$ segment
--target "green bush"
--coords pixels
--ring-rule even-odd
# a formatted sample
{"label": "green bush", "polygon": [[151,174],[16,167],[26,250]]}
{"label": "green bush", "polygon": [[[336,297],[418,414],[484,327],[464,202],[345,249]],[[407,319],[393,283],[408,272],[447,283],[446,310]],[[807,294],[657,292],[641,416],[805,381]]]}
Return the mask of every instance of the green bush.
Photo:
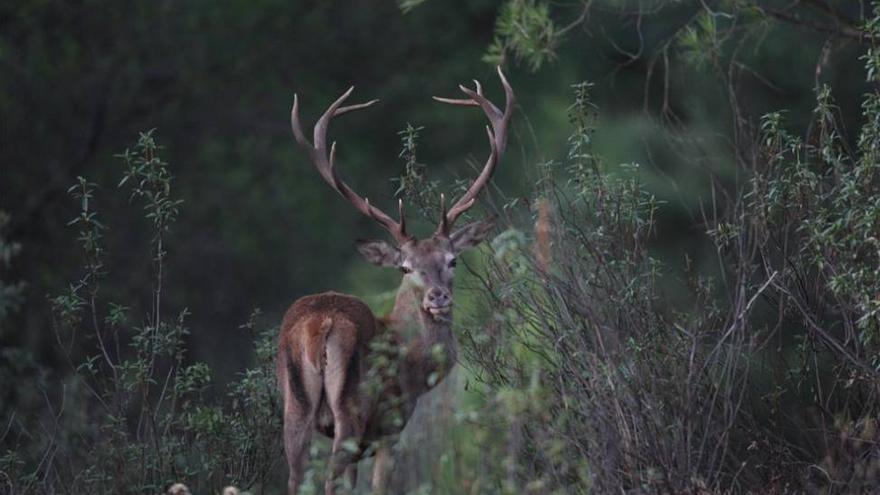
{"label": "green bush", "polygon": [[[484,384],[486,424],[504,424],[503,441],[486,443],[506,469],[494,491],[551,493],[868,493],[880,484],[880,451],[877,447],[880,298],[880,165],[880,93],[873,89],[864,96],[862,126],[853,149],[846,142],[829,86],[817,86],[813,120],[800,138],[786,129],[783,111],[765,115],[754,133],[744,117],[735,123],[741,183],[722,185],[702,220],[703,232],[716,248],[718,265],[711,276],[685,259],[685,266],[666,267],[650,254],[659,203],[645,191],[636,165],[607,166],[591,148],[596,114],[588,98],[589,85],[577,85],[569,117],[574,128],[567,158],[541,165],[538,186],[532,198],[534,227],[512,228],[495,238],[493,255],[482,277],[483,310],[467,327],[464,349],[475,376]],[[865,57],[869,82],[878,82],[875,46]],[[874,43],[879,35],[878,10],[864,28]],[[688,297],[668,293],[669,286],[688,287]],[[677,273],[685,273],[685,280],[670,285]],[[690,300],[689,308],[672,302]]]}
{"label": "green bush", "polygon": [[12,493],[162,493],[171,483],[184,481],[197,493],[212,493],[229,484],[247,487],[264,485],[282,461],[280,412],[274,376],[274,357],[277,328],[262,330],[258,328],[258,310],[242,328],[252,336],[257,365],[241,374],[221,396],[213,387],[210,368],[204,363],[190,363],[186,356],[187,310],[168,316],[163,310],[165,238],[179,212],[182,202],[174,198],[172,169],[160,157],[161,149],[150,131],[141,135],[134,147],[119,156],[125,168],[119,187],[125,187],[132,201],[140,202],[151,233],[150,259],[155,274],[146,314],[136,318],[124,301],[102,291],[102,282],[113,275],[106,266],[105,236],[113,232],[101,222],[96,206],[99,187],[81,177],[68,191],[81,205],[77,216],[71,220],[84,253],[83,273],[66,291],[51,298],[55,334],[71,373],[59,386],[47,387],[61,399],[47,398],[44,416],[25,419],[10,412],[0,468]]}

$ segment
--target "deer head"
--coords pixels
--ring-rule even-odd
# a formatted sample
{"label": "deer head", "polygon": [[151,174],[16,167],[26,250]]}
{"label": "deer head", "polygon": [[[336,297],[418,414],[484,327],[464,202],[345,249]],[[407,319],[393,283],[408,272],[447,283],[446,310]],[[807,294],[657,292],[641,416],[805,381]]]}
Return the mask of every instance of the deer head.
{"label": "deer head", "polygon": [[398,221],[371,204],[367,198],[362,198],[340,179],[335,164],[336,142],[332,143],[328,153],[326,135],[330,119],[349,112],[366,108],[378,102],[374,100],[360,104],[342,106],[355,88],[350,88],[325,111],[314,127],[313,142],[309,142],[303,132],[299,117],[299,101],[295,95],[291,118],[293,135],[300,146],[304,148],[323,179],[359,211],[377,222],[391,234],[393,243],[380,240],[358,241],[358,250],[370,262],[376,265],[400,269],[404,274],[405,280],[422,290],[421,309],[436,320],[448,319],[452,305],[452,280],[457,256],[461,251],[476,245],[486,238],[493,225],[493,219],[489,218],[454,228],[455,221],[475,203],[476,198],[489,182],[499,158],[506,148],[508,127],[514,104],[513,91],[499,67],[497,71],[505,92],[506,104],[504,112],[484,97],[480,83],[476,81],[474,90],[460,85],[461,91],[469,98],[457,99],[433,97],[437,101],[454,105],[480,107],[489,119],[490,125],[486,129],[490,145],[490,154],[481,172],[462,196],[447,211],[444,194],[440,196],[440,223],[429,238],[419,239],[407,233],[402,199],[398,204]]}
{"label": "deer head", "polygon": [[435,319],[447,318],[452,308],[452,284],[457,255],[462,251],[479,243],[487,236],[493,225],[494,219],[489,218],[468,224],[450,233],[437,233],[426,239],[412,239],[400,245],[394,245],[382,240],[358,241],[358,249],[368,261],[379,266],[394,267],[400,269],[411,285],[421,289],[422,294],[421,309],[427,312]]}

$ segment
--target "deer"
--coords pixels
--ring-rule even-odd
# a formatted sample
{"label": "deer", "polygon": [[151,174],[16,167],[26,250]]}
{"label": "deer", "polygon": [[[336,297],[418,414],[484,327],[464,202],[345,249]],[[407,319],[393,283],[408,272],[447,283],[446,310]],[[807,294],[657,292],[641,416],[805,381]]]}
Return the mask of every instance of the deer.
{"label": "deer", "polygon": [[490,121],[486,128],[491,151],[479,175],[448,210],[444,195],[440,194],[440,214],[437,228],[430,237],[420,239],[407,232],[403,201],[399,199],[397,221],[357,193],[340,178],[336,165],[336,141],[327,149],[327,129],[332,118],[372,106],[379,100],[343,106],[355,88],[351,87],[326,109],[314,126],[312,143],[306,137],[299,119],[299,96],[295,95],[290,118],[293,136],[326,183],[358,211],[376,222],[389,233],[394,243],[380,240],[356,240],[357,251],[371,264],[401,270],[402,277],[392,310],[386,315],[376,316],[362,299],[333,291],[305,296],[293,302],[282,319],[276,363],[278,384],[283,398],[283,443],[289,470],[287,495],[297,495],[304,476],[304,465],[314,431],[333,440],[324,494],[334,494],[340,481],[353,488],[357,478],[357,463],[362,457],[375,455],[371,485],[374,493],[384,493],[388,487],[389,471],[393,461],[391,448],[414,411],[418,399],[445,378],[457,361],[457,343],[452,330],[453,278],[457,255],[486,239],[494,225],[493,215],[456,228],[455,223],[474,203],[489,182],[507,143],[508,127],[515,101],[513,90],[499,67],[497,71],[505,94],[506,105],[503,111],[485,97],[477,80],[474,89],[459,85],[466,98],[432,98],[450,105],[479,107]]}

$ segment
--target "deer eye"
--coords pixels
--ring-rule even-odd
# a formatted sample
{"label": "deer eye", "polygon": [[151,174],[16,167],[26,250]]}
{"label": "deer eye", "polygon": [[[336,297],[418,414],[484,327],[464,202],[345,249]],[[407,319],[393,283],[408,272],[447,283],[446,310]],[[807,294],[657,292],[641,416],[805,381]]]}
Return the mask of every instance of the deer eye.
{"label": "deer eye", "polygon": [[454,258],[449,261],[449,266],[450,268],[454,268],[456,266],[457,262],[458,261]]}
{"label": "deer eye", "polygon": [[408,274],[412,272],[412,269],[406,266],[400,266],[400,270],[405,274]]}

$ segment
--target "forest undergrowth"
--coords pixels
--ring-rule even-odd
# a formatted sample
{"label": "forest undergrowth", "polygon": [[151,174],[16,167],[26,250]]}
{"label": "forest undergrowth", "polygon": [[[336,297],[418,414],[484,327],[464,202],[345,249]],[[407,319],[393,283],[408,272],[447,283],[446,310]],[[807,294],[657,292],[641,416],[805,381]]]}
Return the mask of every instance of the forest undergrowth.
{"label": "forest undergrowth", "polygon": [[[593,137],[600,120],[587,83],[575,85],[567,156],[535,165],[532,197],[509,202],[499,209],[506,226],[472,261],[462,290],[471,303],[456,325],[465,369],[450,384],[452,409],[425,456],[399,459],[398,471],[419,471],[425,478],[396,485],[399,491],[417,493],[869,493],[880,484],[880,389],[880,92],[864,94],[863,122],[854,147],[847,145],[837,121],[831,87],[817,86],[812,124],[806,129],[788,129],[783,111],[765,115],[756,126],[738,128],[736,181],[716,180],[697,227],[715,251],[715,267],[694,266],[687,257],[674,267],[654,255],[651,241],[663,235],[655,219],[664,206],[644,188],[637,164],[609,165],[594,150]],[[186,205],[175,198],[172,168],[164,162],[153,132],[146,132],[119,159],[123,166],[116,189],[81,178],[68,191],[78,207],[69,224],[83,254],[82,268],[64,293],[49,295],[57,354],[65,360],[65,373],[53,376],[12,349],[5,349],[0,395],[20,409],[0,409],[0,487],[10,493],[161,493],[174,482],[185,481],[195,493],[216,493],[229,483],[257,493],[279,493],[284,475],[279,398],[274,378],[275,326],[266,328],[258,311],[240,329],[252,335],[254,363],[219,393],[208,365],[192,361],[187,352],[187,310],[170,315],[163,305],[168,233]],[[96,208],[103,194],[124,194],[139,207],[150,242],[141,254],[155,274],[147,299],[129,302],[101,289],[106,278],[126,276],[108,269],[105,239],[113,233]],[[406,167],[399,194],[421,205],[435,204],[436,185],[427,183],[414,156],[417,127],[404,134]],[[0,318],[18,306],[20,283],[0,284]],[[307,491],[320,487],[322,443],[312,452]],[[864,59],[869,82],[880,82],[880,51],[872,47]],[[13,263],[19,245],[0,237],[0,267]],[[880,40],[880,15],[865,27]]]}

